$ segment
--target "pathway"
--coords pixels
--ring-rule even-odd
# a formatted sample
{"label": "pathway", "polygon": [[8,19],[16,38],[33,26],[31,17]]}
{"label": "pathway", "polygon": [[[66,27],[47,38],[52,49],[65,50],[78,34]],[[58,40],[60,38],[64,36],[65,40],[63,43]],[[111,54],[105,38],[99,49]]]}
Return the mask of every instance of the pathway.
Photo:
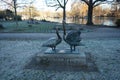
{"label": "pathway", "polygon": [[[81,34],[81,37],[84,39],[89,39],[104,38],[120,38],[120,29],[112,28],[98,28],[96,29],[92,32],[86,32]],[[56,34],[54,33],[0,33],[0,39],[48,39],[48,38],[56,36]],[[62,36],[62,33],[61,34]]]}

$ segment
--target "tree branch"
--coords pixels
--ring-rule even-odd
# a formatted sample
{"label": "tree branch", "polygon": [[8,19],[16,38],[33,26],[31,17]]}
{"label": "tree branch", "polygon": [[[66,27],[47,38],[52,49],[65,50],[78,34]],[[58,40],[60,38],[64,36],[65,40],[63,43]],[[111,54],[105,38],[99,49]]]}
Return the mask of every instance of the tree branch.
{"label": "tree branch", "polygon": [[99,0],[95,0],[93,3],[94,6],[95,4],[95,3],[99,2]]}
{"label": "tree branch", "polygon": [[56,5],[47,5],[48,7],[52,7],[59,6],[59,4],[54,4]]}
{"label": "tree branch", "polygon": [[16,3],[19,4],[31,4],[29,3]]}
{"label": "tree branch", "polygon": [[99,4],[95,4],[93,7],[99,6],[101,3],[97,3]]}
{"label": "tree branch", "polygon": [[56,1],[59,3],[60,7],[64,8],[62,7],[64,7],[60,2],[59,0]]}
{"label": "tree branch", "polygon": [[56,12],[60,7],[59,5],[56,9]]}
{"label": "tree branch", "polygon": [[65,2],[65,6],[67,4],[68,0]]}
{"label": "tree branch", "polygon": [[7,2],[8,1],[0,0],[3,2],[13,7],[14,7],[12,4]]}
{"label": "tree branch", "polygon": [[[101,4],[101,3],[107,1],[105,0],[97,0],[93,2],[93,4],[94,6],[92,7],[96,7],[97,6]],[[100,3],[97,3],[98,2]],[[96,3],[98,4],[95,4]]]}
{"label": "tree branch", "polygon": [[108,1],[106,0],[95,0],[93,3],[93,5],[97,2],[101,1],[100,2]]}
{"label": "tree branch", "polygon": [[90,3],[86,0],[81,0],[84,1],[88,6],[89,4]]}
{"label": "tree branch", "polygon": [[[63,8],[64,6],[63,7],[59,0],[56,1],[59,2],[52,5],[50,3],[50,6],[48,2],[47,4],[47,0],[45,0],[46,5],[49,7],[53,7],[57,6]],[[58,10],[57,8],[56,10]]]}

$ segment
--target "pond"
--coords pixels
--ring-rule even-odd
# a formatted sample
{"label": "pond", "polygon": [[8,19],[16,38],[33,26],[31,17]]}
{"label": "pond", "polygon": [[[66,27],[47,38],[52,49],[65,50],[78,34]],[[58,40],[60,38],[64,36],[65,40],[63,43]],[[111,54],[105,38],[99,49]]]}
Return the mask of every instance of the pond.
{"label": "pond", "polygon": [[[116,18],[114,17],[93,17],[93,23],[97,25],[104,25],[111,26],[115,26],[115,24]],[[66,21],[68,23],[73,23],[82,24],[86,24],[87,20],[87,18],[75,19],[71,18],[67,18]],[[48,20],[58,22],[62,22],[62,18],[52,18],[51,20],[51,18]]]}

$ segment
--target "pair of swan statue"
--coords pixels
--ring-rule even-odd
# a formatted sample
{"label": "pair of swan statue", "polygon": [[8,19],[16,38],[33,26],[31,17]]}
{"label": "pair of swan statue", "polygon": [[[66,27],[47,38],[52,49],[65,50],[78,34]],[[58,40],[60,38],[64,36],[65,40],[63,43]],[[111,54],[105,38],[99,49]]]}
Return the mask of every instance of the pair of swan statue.
{"label": "pair of swan statue", "polygon": [[[80,40],[81,42],[80,34],[81,34],[80,30],[75,30],[77,31],[72,31],[67,34],[68,35],[63,35],[63,40],[68,44],[69,44],[71,50],[72,51],[70,52],[75,51],[76,47],[76,46],[80,46]],[[52,48],[53,52],[54,51],[56,50],[56,46],[62,42],[62,40],[61,35],[60,37],[57,27],[56,30],[57,37],[51,38],[44,43],[43,44],[42,46],[44,47],[48,47]]]}

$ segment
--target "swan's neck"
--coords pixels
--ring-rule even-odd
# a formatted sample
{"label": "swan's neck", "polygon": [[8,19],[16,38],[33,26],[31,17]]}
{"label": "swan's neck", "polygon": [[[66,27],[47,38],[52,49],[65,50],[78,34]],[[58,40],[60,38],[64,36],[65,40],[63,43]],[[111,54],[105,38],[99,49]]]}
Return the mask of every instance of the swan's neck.
{"label": "swan's neck", "polygon": [[63,34],[63,40],[66,41],[66,36],[67,35]]}
{"label": "swan's neck", "polygon": [[62,39],[60,35],[59,34],[58,30],[56,30],[57,37],[60,39]]}

